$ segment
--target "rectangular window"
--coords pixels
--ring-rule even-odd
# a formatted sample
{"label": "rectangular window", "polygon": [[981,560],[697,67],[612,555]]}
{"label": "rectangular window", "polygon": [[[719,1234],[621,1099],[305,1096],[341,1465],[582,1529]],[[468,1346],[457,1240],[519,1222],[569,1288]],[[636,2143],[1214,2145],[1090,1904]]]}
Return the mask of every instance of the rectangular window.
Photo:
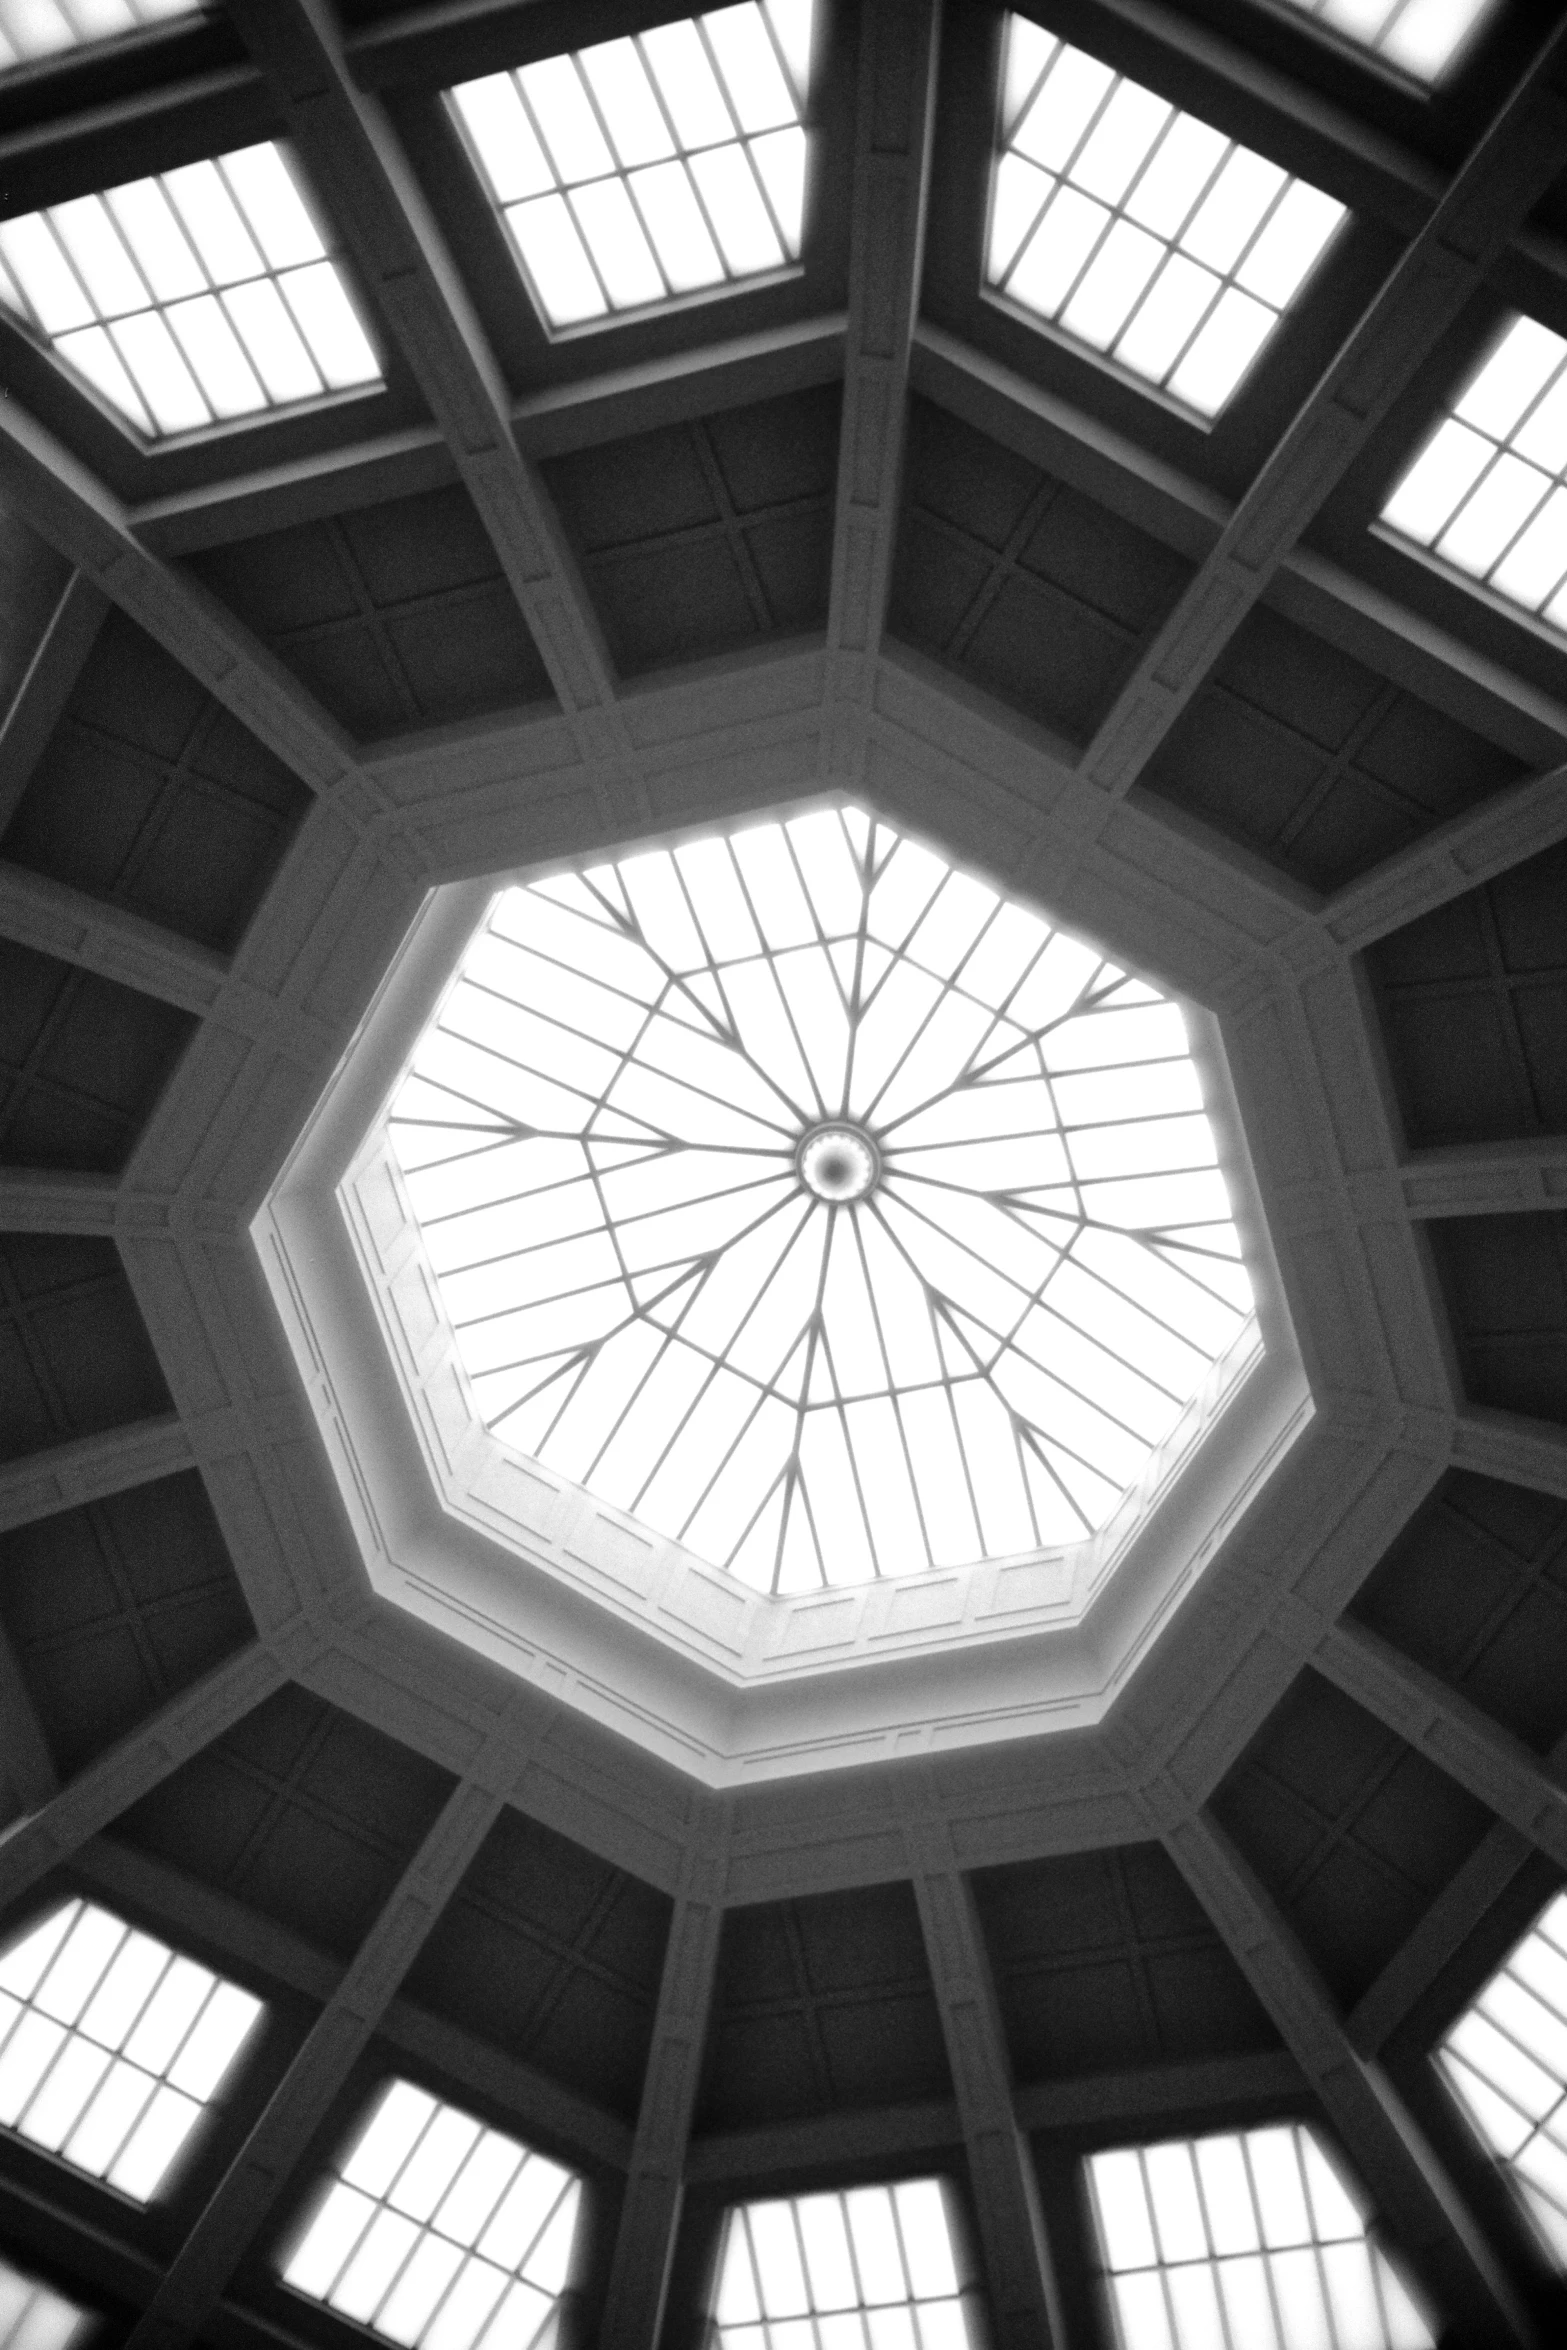
{"label": "rectangular window", "polygon": [[1388,498],[1380,517],[1387,527],[1560,630],[1567,631],[1567,341],[1529,318],[1516,317]]}
{"label": "rectangular window", "polygon": [[984,2336],[973,2323],[973,2295],[962,2279],[945,2189],[939,2180],[927,2179],[736,2206],[725,2217],[709,2336],[709,2350],[968,2350]]}
{"label": "rectangular window", "polygon": [[1427,83],[1442,75],[1494,4],[1494,0],[1289,0],[1289,4],[1315,19],[1321,27],[1375,53],[1387,63]]}
{"label": "rectangular window", "polygon": [[776,272],[799,258],[802,235],[812,0],[746,0],[737,5],[463,84],[447,93],[490,199],[505,221],[525,279],[547,325],[559,329],[667,303],[676,297]]}
{"label": "rectangular window", "polygon": [[256,1998],[90,1902],[75,1899],[54,1910],[0,1957],[0,2124],[142,2203],[155,2195],[202,2113],[226,2078],[261,2009]]}
{"label": "rectangular window", "polygon": [[88,2314],[36,2280],[21,2273],[0,2258],[0,2350],[80,2350],[93,2324]]}
{"label": "rectangular window", "polygon": [[0,0],[0,72],[36,58],[99,43],[147,25],[201,13],[206,0]]}
{"label": "rectangular window", "polygon": [[1559,1894],[1447,2034],[1438,2051],[1438,2065],[1475,2131],[1501,2163],[1558,2266],[1567,2271],[1567,1894]]}
{"label": "rectangular window", "polygon": [[380,2098],[282,2271],[287,2285],[409,2350],[548,2350],[555,2340],[560,2299],[569,2282],[581,2187],[572,2173],[405,2081],[396,2081]]}
{"label": "rectangular window", "polygon": [[1342,204],[1086,54],[1014,14],[1007,19],[1000,149],[994,172],[985,266],[986,286],[1207,418],[1223,407],[1272,333],[1345,215]]}
{"label": "rectangular window", "polygon": [[1121,2350],[1296,2350],[1308,2343],[1326,2350],[1429,2350],[1433,2334],[1383,2251],[1369,2239],[1366,2214],[1308,2127],[1284,2124],[1241,2132],[1120,2149],[1091,2156],[1087,2168],[1107,2293]]}
{"label": "rectangular window", "polygon": [[0,300],[31,327],[59,358],[147,437],[157,439],[380,381],[381,369],[283,148],[268,142],[0,222]]}

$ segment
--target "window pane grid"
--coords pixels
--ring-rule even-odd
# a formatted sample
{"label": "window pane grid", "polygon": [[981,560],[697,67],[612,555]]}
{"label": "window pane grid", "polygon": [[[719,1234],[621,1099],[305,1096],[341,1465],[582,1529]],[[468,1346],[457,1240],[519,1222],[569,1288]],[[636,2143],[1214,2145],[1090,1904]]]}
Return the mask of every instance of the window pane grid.
{"label": "window pane grid", "polygon": [[141,2202],[152,2197],[234,2061],[261,2010],[257,1999],[93,1904],[76,1899],[51,1913],[0,1956],[0,2124]]}
{"label": "window pane grid", "polygon": [[556,2337],[560,2299],[569,2283],[581,2184],[571,2173],[403,2080],[386,2089],[282,2271],[286,2284],[410,2350],[426,2344],[457,2350],[549,2350]]}
{"label": "window pane grid", "polygon": [[87,2313],[35,2279],[22,2274],[0,2258],[0,2350],[70,2350],[82,2341],[91,2322]]}
{"label": "window pane grid", "polygon": [[972,2321],[973,2295],[959,2270],[944,2187],[937,2179],[736,2206],[726,2215],[706,2350],[969,2350],[977,2337]]}
{"label": "window pane grid", "polygon": [[202,13],[205,0],[0,0],[0,72],[33,59],[99,43],[150,24]]}
{"label": "window pane grid", "polygon": [[984,280],[990,288],[1205,416],[1217,414],[1271,334],[1344,217],[1343,205],[1086,54],[1017,16],[1008,16],[1003,74],[1001,138],[992,185]]}
{"label": "window pane grid", "polygon": [[380,367],[282,148],[270,141],[0,223],[0,299],[38,333],[59,357],[148,438],[160,438],[382,380]]}
{"label": "window pane grid", "polygon": [[1432,2331],[1387,2256],[1368,2236],[1366,2215],[1312,2132],[1297,2123],[1202,2139],[1119,2149],[1091,2157],[1087,2165],[1105,2288],[1121,2350],[1291,2350],[1308,2341],[1327,2350],[1430,2350]]}
{"label": "window pane grid", "polygon": [[1079,1542],[1103,1527],[1211,1381],[1255,1343],[1249,1284],[1179,1007],[859,809],[828,809],[508,890],[494,905],[392,1100],[387,1129],[478,1412],[501,1440],[765,1591],[796,1592]]}
{"label": "window pane grid", "polygon": [[1499,595],[1567,632],[1567,341],[1531,319],[1516,316],[1392,492],[1380,517],[1391,531],[1423,547]]}
{"label": "window pane grid", "polygon": [[506,223],[522,273],[547,324],[559,330],[785,268],[800,257],[803,217],[806,101],[812,0],[743,0],[743,4],[460,85],[447,93],[487,193]]}
{"label": "window pane grid", "polygon": [[1322,28],[1375,53],[1386,62],[1423,81],[1434,81],[1457,55],[1494,4],[1494,0],[1286,0],[1288,4],[1313,18]]}
{"label": "window pane grid", "polygon": [[1445,2037],[1438,2051],[1438,2066],[1476,2132],[1500,2162],[1559,2267],[1567,2269],[1567,1894],[1559,1894]]}

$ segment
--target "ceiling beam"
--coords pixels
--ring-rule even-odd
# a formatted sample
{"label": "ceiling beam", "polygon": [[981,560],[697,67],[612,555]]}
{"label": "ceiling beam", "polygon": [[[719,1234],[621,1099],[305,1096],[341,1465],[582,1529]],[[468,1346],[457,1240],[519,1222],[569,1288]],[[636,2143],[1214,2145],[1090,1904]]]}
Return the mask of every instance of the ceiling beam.
{"label": "ceiling beam", "polygon": [[124,507],[82,462],[14,400],[0,402],[0,485],[25,519],[150,635],[315,793],[332,791],[348,822],[380,812],[378,799],[362,776],[350,740],[298,681],[225,607],[194,580],[151,555],[133,536]]}
{"label": "ceiling beam", "polygon": [[929,1969],[943,2030],[966,2154],[992,2325],[999,2350],[1045,2350],[1066,2340],[1034,2168],[1013,2104],[1010,2063],[984,1939],[969,1881],[942,1849],[949,1839],[922,1826],[911,1826],[908,1839],[914,1859],[913,1880]]}
{"label": "ceiling beam", "polygon": [[1398,262],[1238,503],[1222,535],[1141,658],[1083,755],[1082,771],[1111,796],[1124,796],[1265,591],[1281,561],[1302,535],[1449,324],[1454,320],[1563,164],[1567,109],[1551,82],[1567,42],[1567,27],[1558,19],[1529,68]]}
{"label": "ceiling beam", "polygon": [[1335,2002],[1287,1922],[1233,1845],[1208,1815],[1200,1811],[1164,1833],[1165,1845],[1281,2033],[1402,2252],[1436,2304],[1465,2337],[1484,2344],[1528,2344],[1533,2332],[1510,2284],[1384,2075],[1353,2047]]}
{"label": "ceiling beam", "polygon": [[1528,1747],[1442,1680],[1366,1626],[1342,1620],[1329,1631],[1313,1655],[1313,1664],[1329,1681],[1460,1784],[1567,1871],[1567,1791]]}
{"label": "ceiling beam", "polygon": [[1397,1176],[1408,1215],[1420,1219],[1533,1212],[1567,1206],[1567,1138],[1553,1135],[1427,1149],[1410,1154],[1399,1167]]}
{"label": "ceiling beam", "polygon": [[688,1855],[673,1912],[644,2077],[636,2133],[615,2240],[598,2339],[602,2350],[653,2350],[662,2329],[687,2175],[691,2126],[709,2026],[723,1917],[721,1856],[697,1850]]}
{"label": "ceiling beam", "polygon": [[0,860],[0,935],[202,1017],[216,1006],[228,969],[226,958],[154,922],[24,867]]}
{"label": "ceiling beam", "polygon": [[492,1741],[482,1752],[475,1770],[455,1787],[235,2158],[187,2234],[127,2341],[136,2350],[182,2350],[205,2328],[235,2269],[268,2218],[504,1805],[509,1768]]}
{"label": "ceiling beam", "polygon": [[1359,951],[1476,887],[1531,856],[1558,844],[1567,833],[1567,765],[1558,765],[1492,797],[1332,895],[1314,926],[1346,950]]}
{"label": "ceiling beam", "polygon": [[[1364,2056],[1374,2057],[1396,2034],[1536,1854],[1537,1846],[1513,1828],[1498,1820],[1448,1881],[1346,2016],[1347,2035]],[[1567,1762],[1567,1752],[1555,1757],[1558,1767]]]}
{"label": "ceiling beam", "polygon": [[113,1177],[0,1166],[0,1231],[75,1234],[109,1234],[113,1229],[119,1181]]}
{"label": "ceiling beam", "polygon": [[0,835],[4,832],[24,797],[33,773],[88,660],[109,607],[108,600],[88,575],[78,569],[70,576],[29,665],[0,724]]}
{"label": "ceiling beam", "polygon": [[1455,1466],[1567,1500],[1567,1427],[1465,1403],[1455,1415],[1451,1441],[1451,1457]]}
{"label": "ceiling beam", "polygon": [[11,1634],[0,1622],[0,1773],[21,1813],[35,1813],[57,1794],[60,1780]]}
{"label": "ceiling beam", "polygon": [[834,773],[857,780],[889,594],[897,526],[910,359],[923,255],[937,69],[938,0],[870,0],[858,13],[859,58],[852,183],[852,259],[828,622]]}
{"label": "ceiling beam", "polygon": [[617,682],[599,625],[550,499],[512,437],[509,393],[437,223],[379,101],[358,89],[324,0],[231,0],[229,14],[277,93],[305,167],[399,343],[483,523],[551,677],[554,689],[582,747],[603,747],[606,735],[626,749],[622,724],[613,714]]}
{"label": "ceiling beam", "polygon": [[287,1678],[283,1664],[262,1643],[253,1640],[163,1705],[64,1786],[38,1810],[0,1836],[0,1913],[19,1901],[47,1873],[279,1689]]}
{"label": "ceiling beam", "polygon": [[196,1456],[190,1437],[178,1416],[170,1412],[66,1441],[6,1462],[0,1469],[0,1531],[9,1530],[157,1480],[195,1465]]}

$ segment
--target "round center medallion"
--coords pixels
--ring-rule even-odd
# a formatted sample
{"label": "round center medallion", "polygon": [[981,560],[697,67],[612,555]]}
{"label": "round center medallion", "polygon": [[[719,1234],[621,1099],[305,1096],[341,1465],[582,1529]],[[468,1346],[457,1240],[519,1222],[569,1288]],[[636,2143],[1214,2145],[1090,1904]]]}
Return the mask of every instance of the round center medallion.
{"label": "round center medallion", "polygon": [[797,1168],[805,1186],[819,1198],[833,1204],[848,1204],[860,1200],[872,1189],[880,1170],[879,1154],[869,1136],[854,1124],[832,1123],[815,1128],[804,1137],[797,1152]]}

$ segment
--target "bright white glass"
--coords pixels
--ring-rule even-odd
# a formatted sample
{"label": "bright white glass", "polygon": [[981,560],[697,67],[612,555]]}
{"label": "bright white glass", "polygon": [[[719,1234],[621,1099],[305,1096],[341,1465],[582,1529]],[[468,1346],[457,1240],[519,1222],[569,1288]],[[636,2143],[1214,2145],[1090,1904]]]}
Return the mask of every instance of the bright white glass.
{"label": "bright white glass", "polygon": [[1098,1531],[1248,1325],[1250,1291],[1179,1007],[880,821],[850,808],[824,810],[508,890],[496,903],[392,1100],[388,1130],[479,1412],[502,1440],[763,1590],[795,1591],[1068,1544]]}
{"label": "bright white glass", "polygon": [[63,361],[149,437],[163,437],[380,380],[380,366],[281,148],[269,142],[0,223],[0,300],[27,319]]}
{"label": "bright white glass", "polygon": [[1419,80],[1433,82],[1452,64],[1493,5],[1493,0],[1286,0],[1290,4],[1325,27],[1366,48]]}
{"label": "bright white glass", "polygon": [[956,2256],[946,2189],[938,2179],[922,2180],[733,2206],[724,2221],[705,2350],[916,2350],[969,2350],[980,2338]]}
{"label": "bright white glass", "polygon": [[0,72],[33,59],[100,42],[151,24],[202,12],[206,0],[0,0]]}
{"label": "bright white glass", "polygon": [[549,2350],[555,2339],[559,2299],[569,2281],[580,2194],[578,2179],[542,2156],[402,2080],[386,2088],[283,2268],[286,2284],[410,2350],[518,2350]]}
{"label": "bright white glass", "polygon": [[801,250],[811,0],[742,0],[740,4],[457,86],[447,94],[487,193],[507,221],[532,295],[549,327],[561,329],[650,307],[705,287],[745,281],[798,259]]}
{"label": "bright white glass", "polygon": [[1241,2132],[1107,2151],[1090,2157],[1086,2167],[1109,2303],[1121,2350],[1298,2350],[1307,2342],[1326,2350],[1430,2350],[1432,2330],[1369,2225],[1369,2215],[1309,2126],[1288,2123]]}
{"label": "bright white glass", "polygon": [[91,1903],[77,1899],[51,1912],[0,1955],[0,2123],[142,2202],[155,2195],[204,2108],[222,2084],[261,2012],[256,1998]]}
{"label": "bright white glass", "polygon": [[92,2323],[89,2314],[0,2258],[0,2350],[67,2350],[87,2334]]}
{"label": "bright white glass", "polygon": [[1344,206],[1084,53],[1009,15],[1005,42],[1002,140],[994,167],[985,284],[1208,417],[1217,413],[1235,389],[1344,218]]}
{"label": "bright white glass", "polygon": [[1558,1894],[1444,2038],[1438,2051],[1438,2065],[1479,2138],[1498,2159],[1557,2264],[1567,2270],[1567,2020],[1567,1894]]}
{"label": "bright white glass", "polygon": [[1553,627],[1567,630],[1567,617],[1556,600],[1567,573],[1567,497],[1560,494],[1567,477],[1567,341],[1536,321],[1516,316],[1392,490],[1380,515],[1388,529],[1424,547],[1514,604],[1540,615]]}

